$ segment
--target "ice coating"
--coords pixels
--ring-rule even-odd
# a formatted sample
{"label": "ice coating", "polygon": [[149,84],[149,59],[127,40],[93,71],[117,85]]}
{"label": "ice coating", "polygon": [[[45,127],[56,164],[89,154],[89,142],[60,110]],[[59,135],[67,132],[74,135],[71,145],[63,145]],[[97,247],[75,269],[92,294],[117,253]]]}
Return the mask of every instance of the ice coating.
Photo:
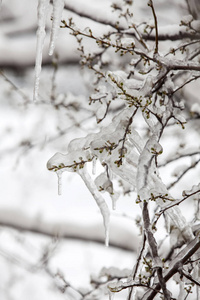
{"label": "ice coating", "polygon": [[[56,173],[58,177],[58,190],[59,196],[61,193],[61,189],[62,185],[61,180],[62,173],[65,171],[75,171],[80,175],[88,189],[92,195],[96,202],[99,208],[103,218],[103,220],[105,231],[105,245],[108,246],[109,242],[109,224],[110,214],[109,209],[104,199],[101,195],[95,183],[90,176],[87,170],[85,163],[79,165],[79,161],[75,162],[74,158],[75,156],[80,154],[77,150],[76,152],[78,153],[72,152],[74,153],[69,153],[66,155],[60,154],[62,153],[57,153],[49,160],[47,164],[47,168],[50,170],[54,170]],[[82,160],[83,162],[83,158],[81,158]]]}
{"label": "ice coating", "polygon": [[62,172],[67,171],[76,171],[77,168],[79,168],[84,165],[84,163],[93,158],[91,156],[89,152],[90,151],[83,151],[79,150],[81,151],[77,151],[66,153],[68,154],[56,153],[47,163],[47,168],[50,170],[55,171],[62,170]]}
{"label": "ice coating", "polygon": [[159,182],[158,177],[156,173],[156,169],[154,157],[158,150],[161,151],[161,147],[159,143],[157,142],[156,137],[152,136],[153,137],[150,137],[142,151],[140,155],[139,161],[137,169],[137,189],[138,193],[140,196],[141,200],[146,200],[150,198],[150,194],[152,191],[152,189],[156,187],[156,189],[159,193],[163,193],[162,185],[159,185]]}
{"label": "ice coating", "polygon": [[45,28],[46,18],[48,10],[49,2],[51,0],[39,0],[38,5],[38,10],[37,12],[38,16],[38,20],[37,39],[36,52],[35,71],[35,79],[33,97],[34,101],[39,99],[38,98],[39,85],[41,69],[42,59],[42,53],[45,39],[46,33]]}
{"label": "ice coating", "polygon": [[[76,171],[81,176],[94,198],[103,216],[106,235],[106,244],[108,244],[108,235],[109,211],[106,203],[101,195],[101,190],[108,191],[112,199],[114,209],[117,197],[117,193],[113,190],[110,174],[114,174],[117,177],[128,183],[133,191],[135,188],[141,200],[146,200],[150,199],[152,194],[157,197],[157,203],[162,209],[166,205],[163,201],[161,195],[168,194],[167,188],[162,181],[157,170],[155,157],[162,153],[162,147],[159,142],[160,124],[155,122],[155,120],[147,120],[148,125],[153,128],[152,131],[153,133],[146,142],[140,136],[131,126],[131,132],[126,135],[124,146],[124,155],[122,158],[122,164],[117,163],[120,158],[124,133],[127,129],[127,125],[134,112],[135,107],[128,107],[115,116],[112,121],[108,126],[102,128],[98,133],[90,134],[83,138],[73,140],[69,145],[67,154],[56,153],[47,164],[48,169],[56,171],[61,168],[64,171]],[[190,227],[186,226],[185,218],[181,216],[180,211],[178,207],[172,207],[166,211],[170,221],[175,227],[179,229],[186,240],[191,240],[193,235]],[[98,159],[101,164],[107,168],[108,174],[106,172],[95,181],[89,174],[87,170],[84,171],[87,162],[91,162]]]}
{"label": "ice coating", "polygon": [[49,51],[49,55],[52,55],[54,51],[55,46],[55,42],[57,38],[59,30],[59,25],[61,20],[63,8],[64,6],[64,0],[53,0],[53,21],[51,31],[50,42]]}
{"label": "ice coating", "polygon": [[190,195],[190,194],[194,194],[200,191],[200,183],[197,185],[193,185],[191,190],[189,190],[183,191],[183,195],[184,197]]}

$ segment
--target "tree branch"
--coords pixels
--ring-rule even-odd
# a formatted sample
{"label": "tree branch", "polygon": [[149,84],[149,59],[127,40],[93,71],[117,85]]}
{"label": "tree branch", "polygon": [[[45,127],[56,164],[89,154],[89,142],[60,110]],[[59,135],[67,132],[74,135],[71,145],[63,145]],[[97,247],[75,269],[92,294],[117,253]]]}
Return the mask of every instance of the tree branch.
{"label": "tree branch", "polygon": [[163,291],[164,296],[166,300],[170,300],[171,299],[169,291],[168,291],[166,286],[166,282],[163,277],[162,267],[161,260],[158,254],[157,244],[150,227],[151,226],[150,221],[147,202],[144,202],[143,205],[143,218],[145,233],[147,237],[148,242],[151,250],[155,265],[154,267],[156,268],[158,277],[159,283]]}
{"label": "tree branch", "polygon": [[[86,224],[80,223],[78,224],[76,220],[72,221],[71,220],[65,221],[49,221],[39,217],[31,217],[20,211],[14,210],[3,210],[3,208],[0,212],[0,226],[5,227],[9,227],[21,231],[26,232],[26,231],[34,233],[51,237],[56,237],[64,239],[76,239],[86,241],[92,241],[96,243],[104,244],[105,240],[104,232],[102,226],[102,221],[99,215],[99,221],[97,215],[96,221]],[[110,232],[110,246],[119,248],[124,250],[131,251],[137,251],[138,237],[136,234],[128,232],[125,227],[121,224],[119,225],[118,221],[113,220],[111,225]],[[117,237],[115,233],[116,229],[120,233]]]}
{"label": "tree branch", "polygon": [[151,7],[154,19],[155,29],[155,47],[154,54],[157,54],[158,52],[158,25],[157,18],[154,7],[153,2],[152,0],[149,0],[148,5],[149,6]]}
{"label": "tree branch", "polygon": [[[171,265],[167,271],[165,271],[164,278],[165,282],[166,282],[174,275],[175,275],[184,264],[200,247],[200,234],[198,234],[195,239],[188,244],[174,259],[171,263]],[[144,296],[142,299],[143,300],[153,300],[157,293],[162,287],[160,283],[157,283],[155,286],[153,291],[148,291]]]}

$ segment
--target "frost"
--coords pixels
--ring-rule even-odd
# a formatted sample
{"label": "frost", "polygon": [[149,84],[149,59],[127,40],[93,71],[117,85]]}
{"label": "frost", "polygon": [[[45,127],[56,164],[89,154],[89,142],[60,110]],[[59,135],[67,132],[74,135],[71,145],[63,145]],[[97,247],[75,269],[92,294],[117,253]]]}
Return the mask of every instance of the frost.
{"label": "frost", "polygon": [[54,51],[55,46],[55,42],[57,38],[58,34],[60,21],[62,16],[62,13],[64,5],[64,0],[54,0],[53,3],[53,21],[51,31],[50,44],[49,51],[49,55],[52,55]]}
{"label": "frost", "polygon": [[38,99],[38,94],[40,77],[42,60],[42,54],[45,38],[46,34],[45,29],[46,19],[48,10],[49,2],[51,0],[39,0],[38,5],[38,20],[37,39],[36,53],[35,72],[35,76],[34,93],[33,97],[35,101],[36,100]]}

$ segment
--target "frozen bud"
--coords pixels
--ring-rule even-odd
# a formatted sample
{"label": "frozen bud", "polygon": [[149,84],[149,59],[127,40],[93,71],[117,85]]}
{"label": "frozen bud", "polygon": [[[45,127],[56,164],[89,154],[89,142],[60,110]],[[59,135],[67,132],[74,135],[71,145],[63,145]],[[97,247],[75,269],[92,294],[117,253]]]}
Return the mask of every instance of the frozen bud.
{"label": "frozen bud", "polygon": [[133,39],[131,38],[122,38],[121,41],[122,46],[126,48],[134,48],[135,47],[135,43]]}
{"label": "frozen bud", "polygon": [[200,115],[200,104],[198,103],[194,103],[191,108],[190,110],[191,114],[195,114]]}
{"label": "frozen bud", "polygon": [[196,31],[200,31],[200,20],[195,20],[191,22],[191,27]]}
{"label": "frozen bud", "polygon": [[193,16],[189,14],[190,15],[183,16],[181,22],[184,24],[188,24],[193,21]]}

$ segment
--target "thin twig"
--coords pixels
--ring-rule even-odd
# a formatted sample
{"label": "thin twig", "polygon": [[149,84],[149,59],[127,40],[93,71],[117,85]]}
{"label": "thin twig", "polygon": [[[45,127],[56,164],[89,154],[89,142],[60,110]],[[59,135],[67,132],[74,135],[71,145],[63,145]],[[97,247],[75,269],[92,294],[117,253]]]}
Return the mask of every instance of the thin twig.
{"label": "thin twig", "polygon": [[154,7],[153,2],[152,0],[149,0],[148,5],[149,6],[151,7],[154,19],[155,29],[155,47],[154,54],[157,54],[158,52],[158,25],[157,18]]}
{"label": "thin twig", "polygon": [[167,189],[171,189],[174,185],[178,183],[183,176],[190,170],[194,168],[200,161],[200,159],[198,160],[194,163],[190,164],[192,165],[188,167],[181,173],[182,174],[178,176],[176,180],[169,185],[168,185]]}

